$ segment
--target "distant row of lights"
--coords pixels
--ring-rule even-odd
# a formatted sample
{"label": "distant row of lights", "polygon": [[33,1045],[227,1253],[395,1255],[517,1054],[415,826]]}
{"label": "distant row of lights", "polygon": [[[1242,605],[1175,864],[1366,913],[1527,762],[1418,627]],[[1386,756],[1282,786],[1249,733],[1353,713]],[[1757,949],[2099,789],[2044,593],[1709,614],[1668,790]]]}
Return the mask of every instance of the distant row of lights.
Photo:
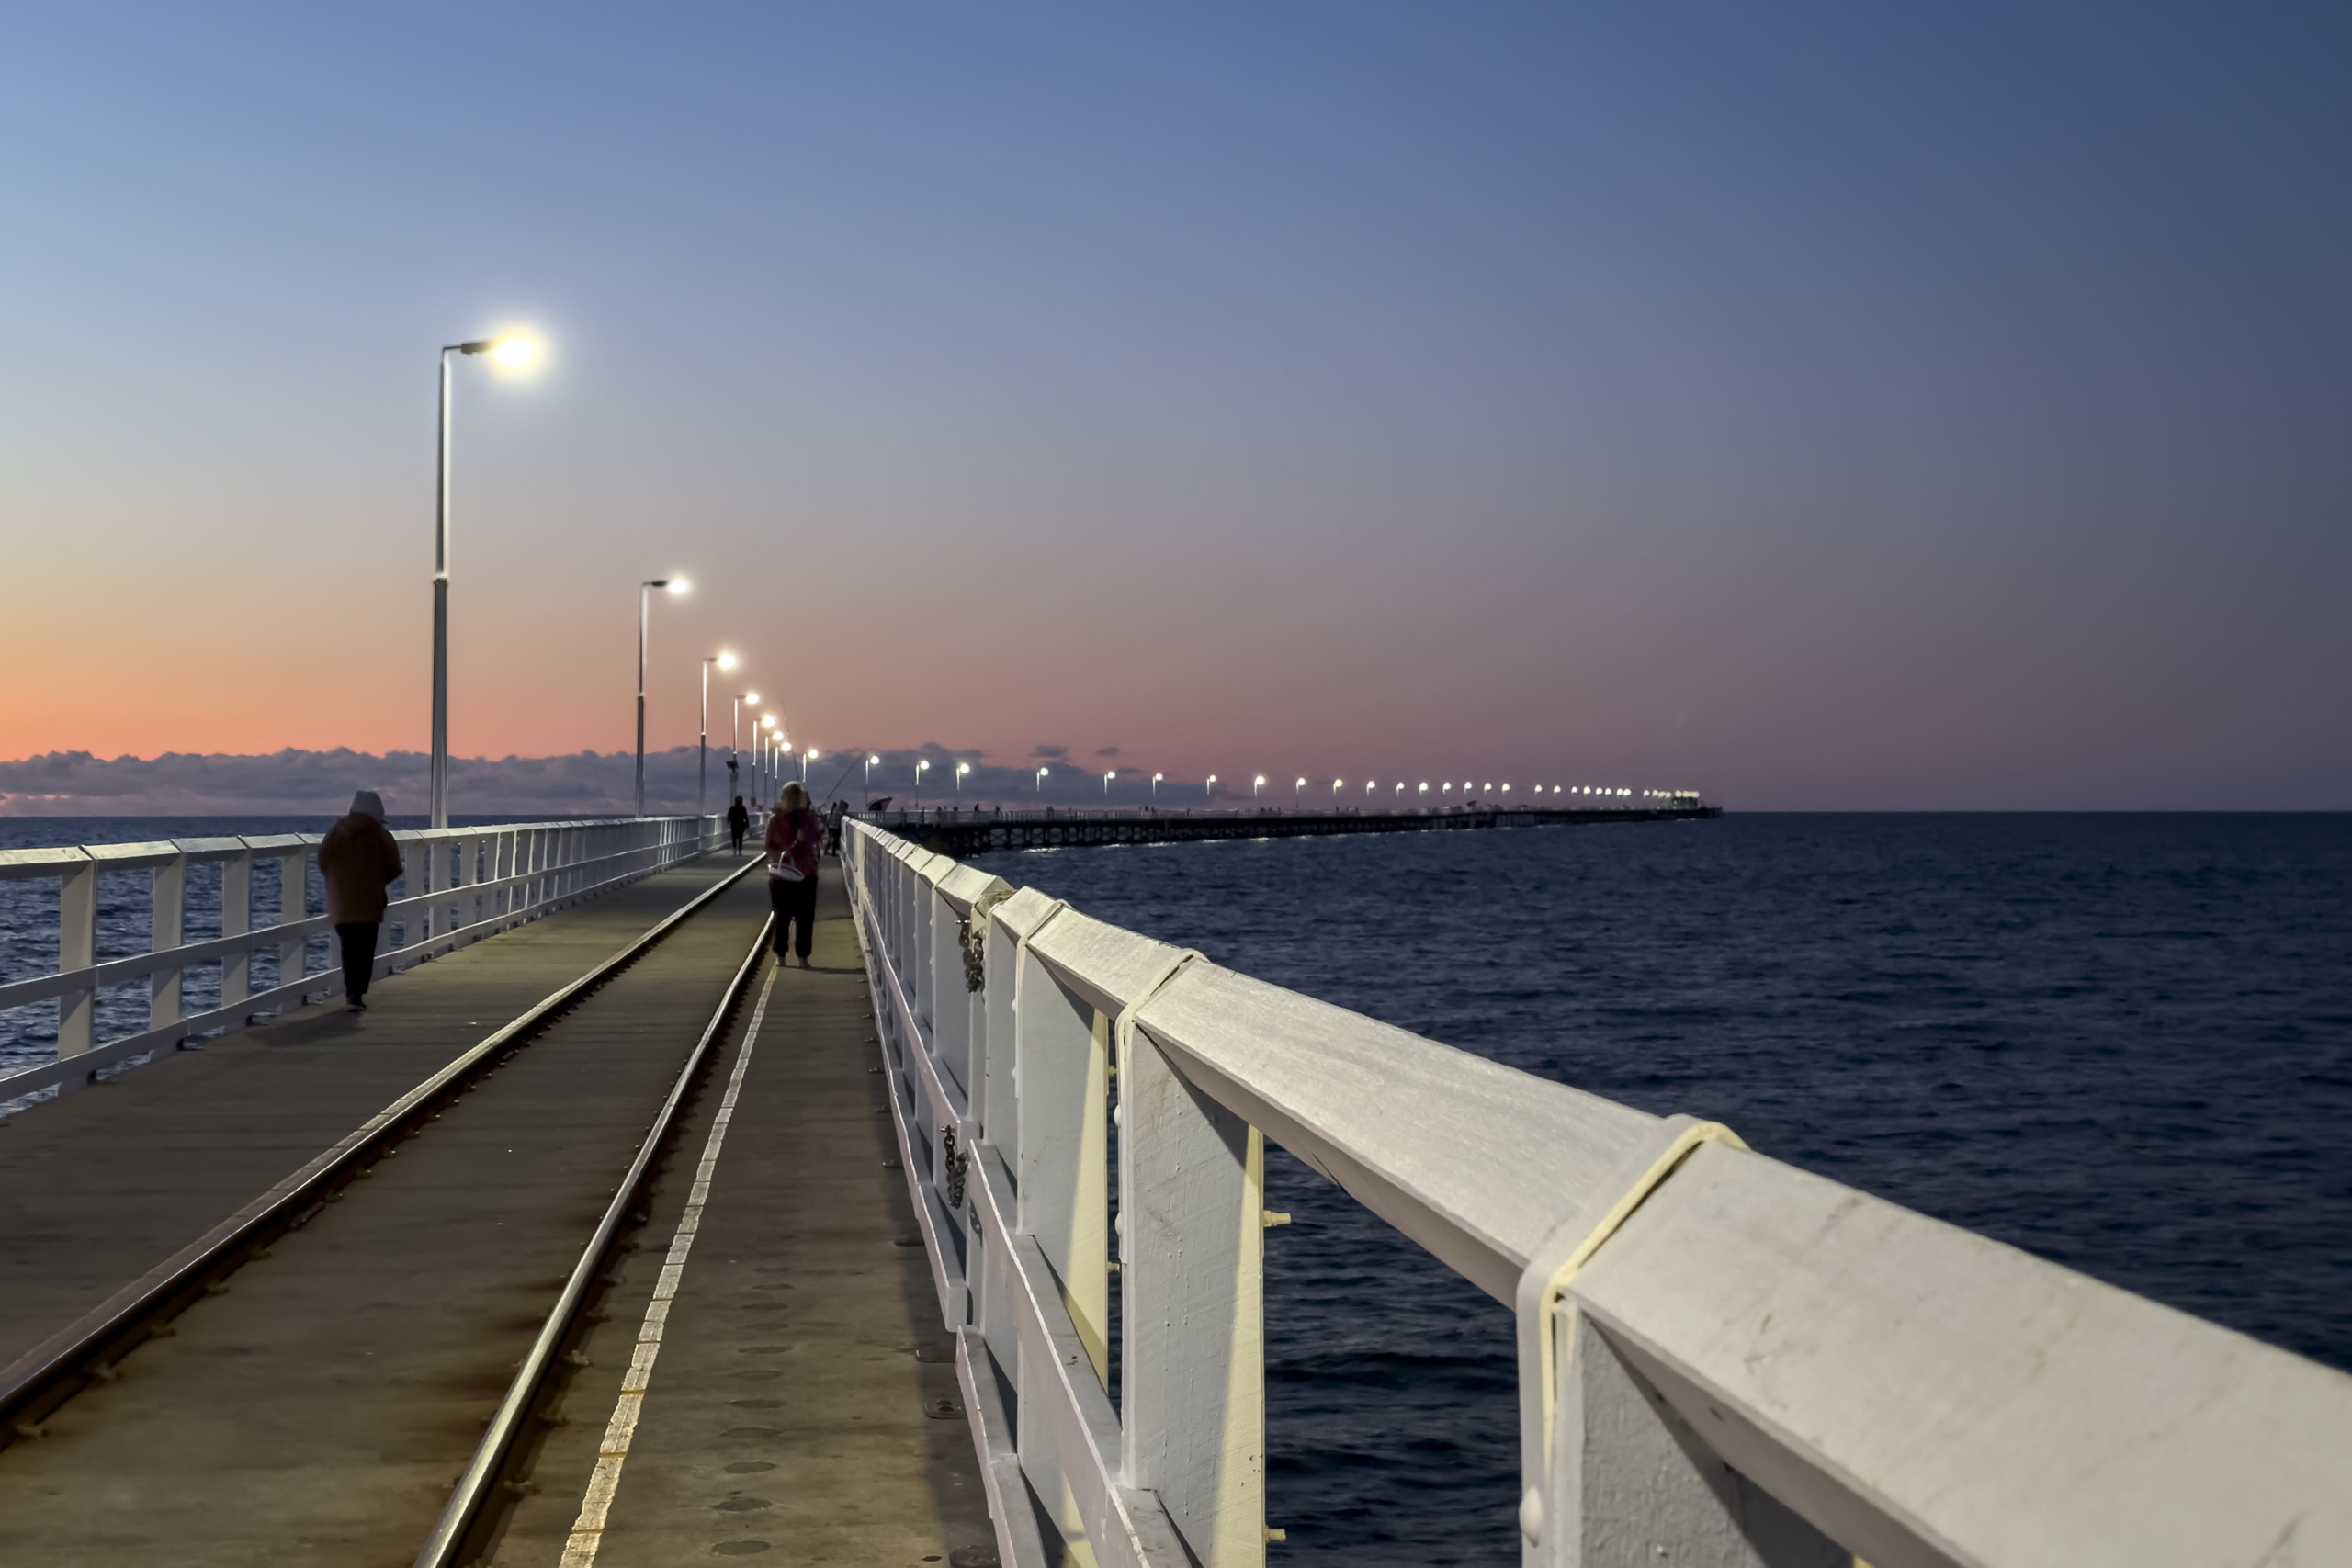
{"label": "distant row of lights", "polygon": [[[1645,799],[1674,802],[1697,802],[1701,797],[1698,791],[1558,784],[1532,787],[1531,796],[1549,795]],[[1512,793],[1513,784],[1488,782],[1479,786],[1484,794]],[[956,786],[959,792],[963,777],[973,772],[971,763],[959,761],[955,769]],[[1052,770],[1050,764],[1035,770],[1035,788],[1040,793]],[[925,772],[933,765],[929,760],[918,760],[915,765],[915,784],[920,789]],[[878,754],[869,754],[865,760],[866,782],[870,788],[872,770],[884,761]],[[1106,795],[1120,772],[1109,769],[1100,775]],[[1257,797],[1270,780],[1264,774],[1252,778],[1252,798]],[[1220,775],[1209,774],[1204,782],[1204,795],[1213,795]],[[1442,797],[1450,796],[1456,785],[1449,780],[1435,785]],[[1155,772],[1148,780],[1154,795],[1166,774]],[[1295,780],[1295,793],[1303,795],[1310,781],[1303,775]],[[1368,798],[1379,788],[1378,780],[1366,780],[1363,788]],[[1330,785],[1334,799],[1346,785],[1344,779],[1334,779]],[[1395,795],[1402,797],[1411,786],[1401,781],[1393,785]],[[1426,795],[1433,786],[1426,781],[1419,783],[1416,795]],[[1459,785],[1466,794],[1474,786],[1466,779]],[[807,755],[812,760],[819,754],[812,749]]]}

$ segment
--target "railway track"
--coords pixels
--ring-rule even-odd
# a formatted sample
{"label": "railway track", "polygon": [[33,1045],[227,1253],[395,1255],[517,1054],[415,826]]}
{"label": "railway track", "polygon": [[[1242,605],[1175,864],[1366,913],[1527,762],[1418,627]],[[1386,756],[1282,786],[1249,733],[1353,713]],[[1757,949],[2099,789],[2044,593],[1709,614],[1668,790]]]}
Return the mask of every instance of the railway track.
{"label": "railway track", "polygon": [[0,1557],[92,1562],[318,1561],[447,1565],[477,1560],[494,1533],[602,1292],[616,1282],[681,1121],[729,1034],[768,939],[763,902],[741,881],[752,860],[487,1036],[202,1236],[0,1371]]}

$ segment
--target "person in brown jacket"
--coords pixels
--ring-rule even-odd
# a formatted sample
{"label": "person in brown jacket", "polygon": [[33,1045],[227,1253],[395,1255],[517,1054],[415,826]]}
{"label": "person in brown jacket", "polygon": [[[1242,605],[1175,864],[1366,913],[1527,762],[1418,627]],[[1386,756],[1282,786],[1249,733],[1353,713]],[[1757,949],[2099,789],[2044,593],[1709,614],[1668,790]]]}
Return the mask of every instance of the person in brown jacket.
{"label": "person in brown jacket", "polygon": [[384,806],[375,791],[357,791],[350,812],[332,826],[319,847],[318,859],[324,886],[328,917],[339,939],[349,1011],[363,1012],[380,928],[388,904],[387,888],[403,871],[397,843],[384,823]]}

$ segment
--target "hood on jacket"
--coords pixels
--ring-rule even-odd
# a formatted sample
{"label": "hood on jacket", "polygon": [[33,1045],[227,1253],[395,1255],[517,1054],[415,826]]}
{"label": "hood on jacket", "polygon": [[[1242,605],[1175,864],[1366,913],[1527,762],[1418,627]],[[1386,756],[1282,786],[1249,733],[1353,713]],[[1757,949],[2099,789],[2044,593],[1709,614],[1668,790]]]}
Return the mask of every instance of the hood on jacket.
{"label": "hood on jacket", "polygon": [[360,790],[356,793],[350,810],[352,814],[362,815],[372,818],[381,825],[385,819],[385,810],[379,793],[368,790]]}

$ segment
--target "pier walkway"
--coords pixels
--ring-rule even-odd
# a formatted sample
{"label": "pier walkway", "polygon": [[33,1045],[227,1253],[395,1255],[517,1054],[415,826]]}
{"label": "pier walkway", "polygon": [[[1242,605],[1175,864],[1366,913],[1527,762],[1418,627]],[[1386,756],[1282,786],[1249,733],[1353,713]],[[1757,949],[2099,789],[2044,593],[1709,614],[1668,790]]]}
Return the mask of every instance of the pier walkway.
{"label": "pier walkway", "polygon": [[[749,1554],[769,1562],[993,1562],[986,1504],[920,1247],[879,1093],[871,1015],[838,881],[829,866],[816,970],[777,969],[752,951],[767,926],[764,880],[725,855],[689,862],[379,983],[367,1015],[303,1009],[0,1122],[0,1392],[15,1392],[0,1461],[0,1561],[69,1563],[412,1563],[554,1312],[560,1353],[548,1380],[524,1392],[531,1416],[451,1562],[644,1563]],[[667,1355],[645,1394],[637,1448],[600,1532],[574,1533],[615,1404],[662,1279],[669,1278]],[[551,1016],[500,1040],[507,1027],[706,894],[697,910]],[[599,1250],[598,1217],[622,1190],[667,1095],[679,1101],[619,1235]],[[685,1206],[696,1202],[700,1247],[682,1272],[663,1269]],[[695,1179],[723,1099],[730,1134],[704,1186]],[[566,1309],[566,1274],[585,1268],[593,1292]]]}

